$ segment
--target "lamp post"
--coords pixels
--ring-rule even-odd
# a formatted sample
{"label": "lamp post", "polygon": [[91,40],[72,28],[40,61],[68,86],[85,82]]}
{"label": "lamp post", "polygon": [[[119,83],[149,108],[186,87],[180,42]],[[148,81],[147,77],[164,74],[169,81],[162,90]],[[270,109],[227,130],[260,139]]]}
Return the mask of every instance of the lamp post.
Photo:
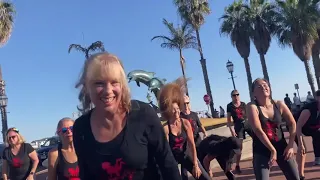
{"label": "lamp post", "polygon": [[3,142],[5,142],[7,129],[8,129],[7,118],[7,113],[6,108],[8,101],[8,97],[6,96],[5,89],[5,82],[2,78],[2,74],[1,67],[0,65],[0,106],[2,122],[2,130]]}
{"label": "lamp post", "polygon": [[231,75],[231,77],[233,85],[234,91],[236,89],[234,79],[236,77],[233,76],[234,66],[232,62],[228,60],[227,64],[226,62],[226,67]]}

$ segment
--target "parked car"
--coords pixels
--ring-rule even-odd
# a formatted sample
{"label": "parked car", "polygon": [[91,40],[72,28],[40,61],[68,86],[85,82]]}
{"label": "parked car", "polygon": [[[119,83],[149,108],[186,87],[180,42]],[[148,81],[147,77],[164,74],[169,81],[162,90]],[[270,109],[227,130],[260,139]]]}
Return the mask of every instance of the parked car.
{"label": "parked car", "polygon": [[60,142],[59,137],[55,136],[54,137],[48,138],[44,143],[37,151],[38,156],[39,160],[39,164],[43,164],[41,163],[48,158],[48,153],[52,148],[57,147]]}

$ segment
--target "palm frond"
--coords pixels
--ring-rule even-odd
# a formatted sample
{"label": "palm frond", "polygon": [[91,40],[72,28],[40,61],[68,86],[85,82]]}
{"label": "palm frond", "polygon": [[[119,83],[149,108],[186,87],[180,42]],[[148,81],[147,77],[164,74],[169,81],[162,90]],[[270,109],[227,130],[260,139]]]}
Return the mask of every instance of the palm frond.
{"label": "palm frond", "polygon": [[11,35],[13,27],[13,21],[15,13],[15,10],[12,3],[6,2],[0,2],[0,47],[7,43]]}
{"label": "palm frond", "polygon": [[87,48],[89,52],[92,51],[99,51],[104,52],[105,50],[103,42],[99,41],[97,41],[93,43]]}
{"label": "palm frond", "polygon": [[76,49],[74,50],[79,51],[85,53],[87,52],[87,49],[78,44],[72,44],[69,46],[68,53],[70,53],[72,49]]}

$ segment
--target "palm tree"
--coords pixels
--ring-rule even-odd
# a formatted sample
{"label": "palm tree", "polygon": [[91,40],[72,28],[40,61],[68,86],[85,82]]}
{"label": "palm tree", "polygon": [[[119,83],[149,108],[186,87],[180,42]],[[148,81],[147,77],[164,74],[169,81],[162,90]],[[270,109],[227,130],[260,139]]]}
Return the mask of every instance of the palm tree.
{"label": "palm tree", "polygon": [[174,0],[174,3],[178,9],[178,12],[182,19],[182,20],[187,22],[192,25],[196,33],[197,42],[198,46],[198,52],[199,50],[201,60],[200,61],[202,68],[205,83],[207,94],[210,96],[211,100],[210,104],[211,114],[214,115],[214,105],[212,100],[212,96],[210,84],[207,71],[206,60],[204,57],[200,38],[200,34],[199,32],[201,27],[204,23],[205,21],[205,17],[211,13],[208,1],[206,0]]}
{"label": "palm tree", "polygon": [[223,21],[220,28],[220,32],[221,34],[229,36],[231,40],[232,45],[236,47],[240,55],[244,60],[247,76],[247,77],[249,92],[252,101],[253,97],[251,91],[252,79],[249,61],[250,47],[250,35],[252,34],[250,26],[250,20],[248,12],[246,7],[244,6],[243,5],[242,1],[238,1],[238,2],[235,1],[225,9],[225,13],[224,14],[220,19],[224,20]]}
{"label": "palm tree", "polygon": [[13,21],[15,13],[15,11],[14,7],[12,3],[8,2],[1,1],[0,4],[0,47],[6,44],[8,41],[11,35],[13,27]]}
{"label": "palm tree", "polygon": [[[170,23],[165,19],[163,19],[163,23],[169,30],[169,36],[170,37],[161,35],[162,36],[154,36],[151,40],[159,39],[163,41],[164,42],[160,44],[162,48],[167,48],[173,50],[177,49],[179,51],[180,59],[180,63],[182,71],[183,76],[185,80],[187,79],[185,73],[185,60],[183,56],[182,51],[183,49],[192,48],[197,48],[197,41],[195,36],[194,35],[194,31],[190,26],[188,23],[184,22],[182,26],[180,27],[175,28],[173,24],[174,23]],[[188,96],[188,89],[186,86],[186,92]]]}
{"label": "palm tree", "polygon": [[78,51],[83,52],[85,54],[85,58],[88,59],[90,55],[91,52],[99,51],[103,52],[105,51],[104,44],[100,41],[96,41],[86,48],[87,47],[82,47],[81,45],[77,44],[72,44],[69,46],[68,53],[70,53],[72,49],[74,49]]}
{"label": "palm tree", "polygon": [[250,6],[243,5],[245,6],[245,7],[249,12],[252,31],[251,38],[260,56],[260,59],[262,67],[264,78],[268,80],[270,82],[269,78],[265,59],[265,55],[269,49],[271,41],[271,36],[274,35],[276,26],[275,20],[276,10],[276,6],[273,5],[269,3],[265,0],[250,0],[249,4]]}
{"label": "palm tree", "polygon": [[[320,39],[318,38],[315,42],[315,43],[312,47],[312,57],[314,68],[316,80],[318,88],[319,90],[320,88],[320,57],[319,59],[320,51]],[[320,31],[318,28],[318,35],[320,38]]]}
{"label": "palm tree", "polygon": [[[105,50],[104,45],[101,41],[97,41],[93,43],[88,47],[82,47],[81,45],[77,44],[72,44],[69,46],[68,53],[70,53],[72,49],[74,49],[78,51],[82,52],[85,54],[85,58],[87,59],[90,57],[90,53],[92,52],[99,51],[104,52]],[[81,91],[79,94],[78,99],[82,102],[86,101],[88,102],[89,97],[85,93],[83,87]],[[77,107],[80,112],[84,113],[89,109],[85,109],[83,108]],[[76,88],[77,88],[81,86],[81,84],[76,84]],[[92,104],[91,103],[90,109],[92,108]]]}
{"label": "palm tree", "polygon": [[277,20],[278,24],[277,31],[277,36],[279,40],[279,44],[283,46],[287,46],[292,47],[294,52],[300,59],[304,64],[307,75],[308,82],[314,95],[315,91],[314,82],[313,76],[312,76],[309,63],[310,57],[312,52],[311,49],[314,44],[316,39],[318,39],[318,35],[317,31],[320,27],[318,22],[320,15],[318,9],[318,4],[320,0],[286,0],[284,1],[280,0],[276,0],[279,9],[279,13],[277,15]]}

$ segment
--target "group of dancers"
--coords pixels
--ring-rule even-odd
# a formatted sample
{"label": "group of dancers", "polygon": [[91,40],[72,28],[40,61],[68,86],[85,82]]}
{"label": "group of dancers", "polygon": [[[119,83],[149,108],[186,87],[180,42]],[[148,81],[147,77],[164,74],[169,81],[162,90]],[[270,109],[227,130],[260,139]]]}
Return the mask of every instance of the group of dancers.
{"label": "group of dancers", "polygon": [[[208,180],[213,178],[210,163],[213,159],[217,160],[229,180],[236,178],[232,171],[233,158],[236,154],[236,173],[242,173],[239,164],[241,156],[242,143],[247,131],[253,138],[253,162],[254,172],[257,180],[268,180],[270,169],[276,161],[288,180],[300,180],[299,173],[294,159],[293,144],[296,137],[296,121],[287,106],[281,101],[272,100],[270,87],[267,81],[263,79],[258,79],[253,82],[251,89],[256,100],[246,105],[240,102],[239,92],[235,90],[231,93],[232,100],[227,109],[229,126],[232,134],[231,138],[215,135],[207,135],[196,114],[190,110],[190,98],[184,94],[185,79],[181,78],[174,82],[165,84],[161,89],[158,97],[160,110],[167,123],[162,125],[155,111],[149,104],[136,100],[131,100],[130,91],[123,65],[117,57],[111,54],[105,52],[92,55],[84,64],[83,71],[77,84],[80,89],[80,99],[85,113],[75,121],[69,118],[63,118],[58,123],[56,132],[62,141],[59,146],[50,150],[48,158],[48,180],[78,180],[102,180],[176,180],[187,179],[189,171],[195,179]],[[35,150],[25,141],[17,128],[10,128],[7,133],[7,141],[8,145],[3,154],[3,179],[20,180],[33,180],[38,161]],[[288,144],[286,141],[281,127],[282,119],[286,121],[290,136]],[[307,121],[311,113],[301,112],[301,124]],[[204,132],[204,138],[201,142],[199,131]],[[299,139],[301,135],[298,130],[298,145],[302,149]],[[234,131],[231,127],[231,116],[234,123]],[[181,167],[181,174],[178,168],[179,163]],[[95,108],[90,108],[93,103]]]}

